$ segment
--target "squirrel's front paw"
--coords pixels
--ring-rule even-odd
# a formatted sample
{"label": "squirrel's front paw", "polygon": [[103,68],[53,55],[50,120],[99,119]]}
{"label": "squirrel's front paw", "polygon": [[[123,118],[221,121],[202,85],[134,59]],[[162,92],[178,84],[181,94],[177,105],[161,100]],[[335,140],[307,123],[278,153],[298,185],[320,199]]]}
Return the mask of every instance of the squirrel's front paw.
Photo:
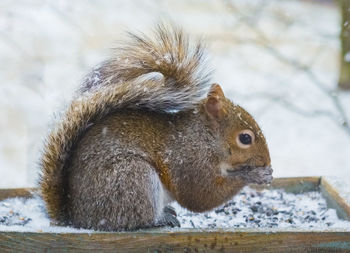
{"label": "squirrel's front paw", "polygon": [[169,213],[165,213],[164,217],[165,219],[166,224],[165,225],[172,227],[179,227],[181,226],[180,223],[176,217],[176,216],[173,215]]}
{"label": "squirrel's front paw", "polygon": [[180,227],[180,222],[178,221],[176,212],[174,208],[170,206],[165,206],[163,209],[163,215],[161,219],[157,222],[157,226],[165,226],[176,227]]}
{"label": "squirrel's front paw", "polygon": [[166,213],[170,214],[176,217],[177,217],[177,212],[176,214],[175,208],[169,205],[168,205],[163,208],[163,212]]}

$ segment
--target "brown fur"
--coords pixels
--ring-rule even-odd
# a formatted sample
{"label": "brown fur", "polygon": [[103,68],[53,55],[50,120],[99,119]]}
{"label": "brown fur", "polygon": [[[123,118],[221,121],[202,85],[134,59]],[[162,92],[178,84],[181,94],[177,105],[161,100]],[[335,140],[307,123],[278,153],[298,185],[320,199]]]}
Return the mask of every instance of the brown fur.
{"label": "brown fur", "polygon": [[[270,180],[270,158],[265,139],[255,121],[245,110],[226,99],[219,85],[213,85],[206,99],[201,97],[208,84],[208,73],[203,66],[203,54],[202,45],[198,44],[191,48],[187,37],[178,29],[159,26],[154,39],[144,36],[131,35],[132,40],[122,47],[113,59],[105,62],[88,76],[81,89],[81,94],[70,105],[61,121],[48,137],[44,151],[41,165],[42,169],[40,188],[50,216],[57,224],[68,224],[78,227],[115,231],[176,224],[173,216],[163,209],[169,201],[176,200],[183,206],[193,211],[207,211],[221,204],[230,198],[249,182],[266,182]],[[237,135],[244,129],[250,129],[255,135],[255,142],[248,149],[241,149],[237,144]]]}

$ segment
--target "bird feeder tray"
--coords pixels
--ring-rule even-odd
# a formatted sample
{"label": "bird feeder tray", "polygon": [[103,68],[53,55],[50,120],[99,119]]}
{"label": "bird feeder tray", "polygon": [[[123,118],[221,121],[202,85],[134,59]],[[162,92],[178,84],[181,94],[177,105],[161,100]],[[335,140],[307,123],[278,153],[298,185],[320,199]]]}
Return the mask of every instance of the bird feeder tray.
{"label": "bird feeder tray", "polygon": [[[210,252],[214,251],[225,252],[350,252],[350,229],[311,230],[294,228],[282,229],[251,228],[243,229],[231,229],[175,229],[171,230],[157,229],[151,229],[132,232],[109,232],[75,233],[19,232],[0,232],[0,252],[128,252]],[[326,200],[329,208],[335,209],[340,219],[350,220],[350,206],[327,180],[321,177],[297,177],[295,178],[276,178],[270,186],[250,186],[258,190],[265,189],[283,189],[287,192],[296,194],[312,191],[320,191]],[[0,200],[15,197],[23,197],[28,198],[32,196],[33,188],[23,188],[19,189],[0,189]]]}

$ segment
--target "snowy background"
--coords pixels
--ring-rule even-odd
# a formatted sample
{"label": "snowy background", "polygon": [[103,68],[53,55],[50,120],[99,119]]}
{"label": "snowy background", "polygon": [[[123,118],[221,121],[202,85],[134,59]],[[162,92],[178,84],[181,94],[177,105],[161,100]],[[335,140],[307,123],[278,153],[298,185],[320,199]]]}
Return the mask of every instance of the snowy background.
{"label": "snowy background", "polygon": [[108,56],[116,41],[122,38],[125,30],[149,31],[155,22],[161,20],[170,21],[180,24],[194,37],[202,36],[207,43],[211,57],[211,64],[215,71],[213,81],[220,83],[228,97],[248,110],[255,116],[265,134],[269,144],[275,177],[290,176],[337,176],[345,180],[350,180],[350,130],[343,124],[350,115],[350,93],[336,91],[339,65],[339,53],[340,11],[331,1],[282,0],[179,0],[175,1],[165,0],[114,1],[110,0],[71,1],[66,0],[0,0],[0,187],[21,187],[34,186],[38,175],[38,162],[43,140],[54,117],[54,113],[62,109],[69,99],[87,71]]}

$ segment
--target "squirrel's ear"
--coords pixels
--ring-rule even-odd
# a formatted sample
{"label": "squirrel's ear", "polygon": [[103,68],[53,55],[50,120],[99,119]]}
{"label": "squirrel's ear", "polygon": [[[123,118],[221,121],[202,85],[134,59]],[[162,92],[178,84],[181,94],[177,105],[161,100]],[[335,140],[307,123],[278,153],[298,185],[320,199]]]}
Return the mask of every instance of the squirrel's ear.
{"label": "squirrel's ear", "polygon": [[224,117],[226,113],[223,102],[224,102],[225,97],[220,85],[214,83],[211,87],[209,92],[207,96],[207,99],[205,103],[205,107],[208,114],[212,117],[216,119],[220,119]]}

